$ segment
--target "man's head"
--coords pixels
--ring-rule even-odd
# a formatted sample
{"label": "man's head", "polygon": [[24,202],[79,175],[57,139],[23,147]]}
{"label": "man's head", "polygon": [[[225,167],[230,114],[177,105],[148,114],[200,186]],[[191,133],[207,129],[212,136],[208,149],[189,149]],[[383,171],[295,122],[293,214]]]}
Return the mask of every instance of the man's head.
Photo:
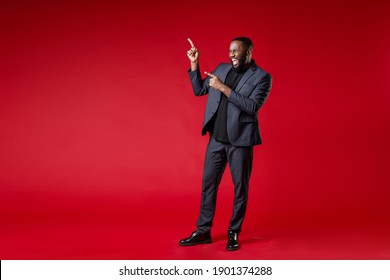
{"label": "man's head", "polygon": [[233,39],[230,45],[229,53],[229,57],[231,61],[233,68],[236,71],[240,71],[245,70],[250,67],[253,48],[253,44],[251,40],[249,38],[245,37],[238,37]]}

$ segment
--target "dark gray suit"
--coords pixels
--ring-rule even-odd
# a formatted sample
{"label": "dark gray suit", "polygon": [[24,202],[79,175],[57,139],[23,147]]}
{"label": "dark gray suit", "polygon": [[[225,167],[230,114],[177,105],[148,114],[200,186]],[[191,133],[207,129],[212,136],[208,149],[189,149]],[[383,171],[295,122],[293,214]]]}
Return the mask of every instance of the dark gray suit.
{"label": "dark gray suit", "polygon": [[[227,113],[227,133],[230,144],[223,143],[216,141],[212,136],[207,148],[203,175],[201,209],[197,224],[199,230],[203,232],[210,231],[215,210],[217,190],[227,163],[229,164],[235,189],[234,192],[234,203],[233,214],[230,223],[229,230],[240,232],[246,209],[248,194],[249,181],[252,167],[253,151],[253,146],[262,143],[258,123],[258,111],[267,98],[271,88],[271,76],[266,72],[253,63],[243,76],[235,89],[232,89],[228,102]],[[203,80],[199,71],[188,71],[195,96],[200,96],[208,94],[208,98],[202,131],[202,135],[206,134],[210,122],[217,111],[221,98],[222,93],[209,86],[209,77]],[[212,73],[224,83],[228,73],[232,67],[230,63],[225,63],[219,65]]]}

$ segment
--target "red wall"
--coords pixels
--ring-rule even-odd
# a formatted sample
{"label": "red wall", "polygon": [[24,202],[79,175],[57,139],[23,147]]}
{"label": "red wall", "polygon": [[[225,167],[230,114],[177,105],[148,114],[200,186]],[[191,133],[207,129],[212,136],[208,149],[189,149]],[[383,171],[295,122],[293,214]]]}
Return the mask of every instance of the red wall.
{"label": "red wall", "polygon": [[[389,4],[353,1],[276,1],[219,2],[213,1],[177,2],[143,1],[136,3],[129,1],[40,1],[1,3],[0,12],[0,177],[0,220],[3,225],[43,220],[106,219],[156,219],[169,214],[172,224],[188,215],[187,224],[194,225],[198,207],[203,159],[207,138],[200,135],[206,98],[194,98],[186,71],[189,65],[186,55],[189,36],[201,52],[201,68],[210,72],[220,61],[227,61],[230,40],[237,36],[249,36],[254,42],[254,60],[273,75],[273,87],[269,98],[259,114],[264,145],[255,148],[254,171],[252,176],[247,227],[264,227],[334,225],[363,225],[381,224],[389,218],[390,182],[388,172],[389,167],[390,73]],[[222,184],[220,213],[230,214],[232,186],[227,172]]]}

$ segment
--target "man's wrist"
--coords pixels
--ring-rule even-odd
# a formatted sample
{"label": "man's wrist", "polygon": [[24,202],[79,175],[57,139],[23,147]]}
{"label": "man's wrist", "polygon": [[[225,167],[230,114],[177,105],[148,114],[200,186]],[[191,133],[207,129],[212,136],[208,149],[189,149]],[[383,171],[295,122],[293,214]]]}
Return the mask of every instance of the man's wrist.
{"label": "man's wrist", "polygon": [[194,61],[196,62],[191,62],[191,71],[195,71],[199,69],[199,61]]}
{"label": "man's wrist", "polygon": [[224,85],[222,85],[221,92],[227,96],[228,97],[230,96],[231,90],[228,86]]}

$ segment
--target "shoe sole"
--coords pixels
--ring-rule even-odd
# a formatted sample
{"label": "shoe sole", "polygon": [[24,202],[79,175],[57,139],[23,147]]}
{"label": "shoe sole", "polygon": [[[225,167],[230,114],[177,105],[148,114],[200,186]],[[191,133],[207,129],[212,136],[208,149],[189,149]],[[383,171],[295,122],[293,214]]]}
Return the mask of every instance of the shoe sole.
{"label": "shoe sole", "polygon": [[185,244],[179,243],[179,246],[193,246],[197,245],[208,244],[212,243],[212,240],[204,240],[204,241],[193,243],[187,243]]}
{"label": "shoe sole", "polygon": [[235,251],[239,249],[240,249],[239,245],[238,247],[232,247],[234,248],[227,247],[225,248],[229,251]]}

